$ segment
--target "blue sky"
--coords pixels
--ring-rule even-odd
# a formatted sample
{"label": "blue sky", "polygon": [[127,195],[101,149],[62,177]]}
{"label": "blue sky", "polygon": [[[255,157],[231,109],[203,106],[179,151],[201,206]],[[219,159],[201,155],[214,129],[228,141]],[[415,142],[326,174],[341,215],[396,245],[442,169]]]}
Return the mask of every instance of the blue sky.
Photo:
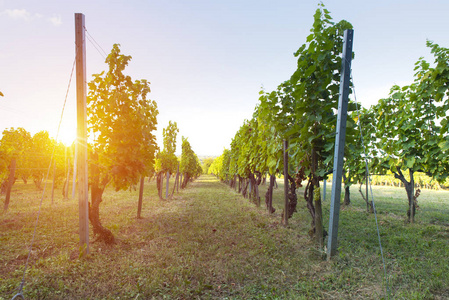
{"label": "blue sky", "polygon": [[[123,53],[134,57],[126,71],[133,79],[148,79],[151,83],[151,98],[157,102],[159,109],[157,138],[162,141],[162,128],[167,126],[169,120],[176,121],[180,130],[178,141],[187,136],[195,152],[200,155],[220,155],[245,119],[251,117],[261,88],[270,91],[289,78],[295,69],[296,61],[293,54],[305,41],[311,27],[318,1],[189,0],[66,1],[0,0],[0,89],[6,97],[0,97],[0,130],[11,127],[22,127],[33,133],[45,129],[55,136],[74,58],[74,13],[85,13],[87,31],[108,54],[114,43],[119,43]],[[421,1],[344,1],[323,1],[335,22],[345,19],[354,25],[354,45],[355,59],[352,65],[357,97],[364,107],[373,104],[380,98],[387,96],[390,87],[395,84],[403,85],[412,82],[414,64],[421,55],[433,61],[425,44],[427,39],[449,48],[448,20],[449,2],[433,0]],[[74,80],[72,81],[61,130],[61,139],[66,140],[75,135],[76,121]],[[106,68],[103,56],[87,41],[87,74],[99,73]]]}

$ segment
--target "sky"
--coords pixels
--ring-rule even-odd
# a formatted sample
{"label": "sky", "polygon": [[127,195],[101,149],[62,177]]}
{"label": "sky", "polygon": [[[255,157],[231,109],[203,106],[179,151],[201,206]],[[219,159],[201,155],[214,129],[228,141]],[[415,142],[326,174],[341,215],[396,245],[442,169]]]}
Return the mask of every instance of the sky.
{"label": "sky", "polygon": [[[115,43],[120,44],[122,53],[133,57],[125,72],[134,79],[147,79],[151,84],[151,99],[157,102],[159,113],[156,137],[162,147],[162,130],[170,120],[176,122],[179,128],[177,154],[181,152],[181,136],[187,137],[194,151],[200,156],[218,156],[228,147],[236,132],[246,119],[250,119],[257,104],[260,90],[271,91],[291,76],[296,68],[296,59],[293,54],[306,40],[313,22],[313,15],[320,2],[307,0],[125,0],[79,0],[75,1],[55,0],[0,0],[0,90],[4,95],[0,100],[0,131],[12,127],[22,127],[33,134],[45,129],[55,138],[66,94],[67,99],[60,129],[60,139],[67,144],[76,137],[76,105],[75,76],[69,81],[75,56],[74,13],[84,13],[89,39],[86,44],[87,81],[92,80],[92,75],[107,69],[104,52],[109,53]],[[404,85],[412,83],[414,63],[422,56],[433,62],[425,40],[431,40],[443,47],[449,47],[449,1],[379,0],[375,1],[331,0],[323,1],[335,22],[345,19],[354,26],[354,37],[352,71],[357,99],[363,106],[368,107],[387,95],[393,84]]]}

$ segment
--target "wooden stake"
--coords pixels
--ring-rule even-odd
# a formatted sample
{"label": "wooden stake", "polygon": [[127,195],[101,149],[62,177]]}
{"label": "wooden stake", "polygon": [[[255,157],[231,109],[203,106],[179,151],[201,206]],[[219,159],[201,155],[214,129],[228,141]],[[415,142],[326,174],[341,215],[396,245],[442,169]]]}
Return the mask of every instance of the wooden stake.
{"label": "wooden stake", "polygon": [[179,170],[180,164],[178,163],[177,171],[176,180],[176,190],[178,194],[179,191]]}
{"label": "wooden stake", "polygon": [[70,178],[69,180],[70,174],[70,159],[67,155],[67,146],[66,149],[66,155],[67,173],[67,177],[65,183],[65,187],[64,200],[67,200],[68,198],[68,192],[70,184]]}
{"label": "wooden stake", "polygon": [[166,198],[168,201],[169,191],[169,181],[170,175],[169,171],[167,171],[166,176]]}
{"label": "wooden stake", "polygon": [[141,218],[142,202],[143,197],[144,183],[145,178],[142,174],[140,182],[139,196],[138,205],[137,218],[139,219]]}
{"label": "wooden stake", "polygon": [[77,164],[79,208],[79,224],[80,246],[80,256],[86,256],[89,252],[89,233],[88,202],[88,179],[87,156],[87,116],[86,97],[87,93],[86,84],[86,57],[85,34],[85,18],[83,14],[79,13],[75,13],[75,29],[76,51],[76,74],[77,96],[77,139],[78,151]]}
{"label": "wooden stake", "polygon": [[53,205],[54,201],[54,197],[55,181],[55,173],[56,169],[55,171],[56,164],[55,157],[53,157],[53,178],[52,189],[51,202]]}
{"label": "wooden stake", "polygon": [[77,168],[77,145],[75,142],[75,148],[73,158],[74,156],[74,163],[73,170],[74,168],[73,175],[72,192],[72,199],[76,198],[75,197],[76,184]]}
{"label": "wooden stake", "polygon": [[283,145],[284,155],[283,160],[284,158],[284,208],[284,225],[287,226],[288,224],[289,207],[288,190],[289,183],[288,178],[288,141],[284,139]]}
{"label": "wooden stake", "polygon": [[8,180],[8,184],[6,192],[6,196],[4,204],[4,211],[6,212],[8,209],[10,199],[10,195],[12,187],[14,183],[15,172],[16,168],[16,160],[14,157],[11,161],[10,168],[10,172]]}

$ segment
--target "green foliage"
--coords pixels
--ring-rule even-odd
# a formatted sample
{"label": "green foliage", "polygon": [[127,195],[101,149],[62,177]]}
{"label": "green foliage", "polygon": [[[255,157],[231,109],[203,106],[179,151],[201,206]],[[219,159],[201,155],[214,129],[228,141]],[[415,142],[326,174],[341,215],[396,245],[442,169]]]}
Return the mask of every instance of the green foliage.
{"label": "green foliage", "polygon": [[[29,178],[32,178],[37,188],[42,189],[41,184],[49,169],[52,156],[56,162],[55,175],[56,182],[59,183],[65,175],[65,163],[66,165],[65,153],[66,147],[61,143],[57,143],[54,139],[50,137],[47,131],[40,131],[33,136],[24,129],[20,127],[16,129],[12,128],[4,130],[0,142],[0,181],[4,180],[8,177],[10,164],[12,159],[16,159],[16,166],[15,177],[22,179],[24,183],[27,183]],[[53,166],[50,171],[53,173]]]}
{"label": "green foliage", "polygon": [[164,173],[168,171],[171,174],[176,172],[178,164],[178,160],[175,154],[176,148],[176,138],[179,131],[177,127],[177,123],[169,121],[169,125],[163,129],[163,141],[164,149],[157,154],[156,158],[155,171]]}
{"label": "green foliage", "polygon": [[213,162],[214,162],[214,158],[210,157],[206,157],[208,158],[204,158],[202,162],[202,171],[203,169],[202,173],[205,174],[209,174],[209,169]]}
{"label": "green foliage", "polygon": [[119,45],[115,44],[107,58],[108,70],[99,74],[93,74],[94,79],[89,84],[89,91],[87,99],[89,134],[94,140],[90,150],[96,155],[91,155],[90,161],[99,167],[100,175],[99,181],[104,185],[111,180],[116,189],[125,189],[131,184],[137,184],[141,174],[146,174],[153,168],[154,158],[157,146],[153,132],[156,128],[157,122],[156,117],[158,112],[156,103],[148,98],[150,90],[149,83],[146,79],[132,81],[130,77],[122,73],[132,57],[120,53]]}
{"label": "green foliage", "polygon": [[222,180],[224,180],[225,179],[221,173],[220,173],[222,169],[223,165],[224,152],[223,154],[215,158],[212,163],[208,170],[208,173],[206,174],[211,174],[215,175]]}
{"label": "green foliage", "polygon": [[194,151],[192,149],[190,143],[189,143],[187,138],[183,137],[182,138],[182,152],[180,166],[180,172],[184,174],[189,178],[193,178],[197,177],[202,174],[202,168],[198,158]]}
{"label": "green foliage", "polygon": [[259,104],[254,115],[257,119],[259,131],[257,142],[260,149],[259,163],[256,169],[264,174],[267,170],[269,174],[276,174],[283,169],[283,141],[288,135],[295,121],[295,117],[293,109],[295,104],[292,95],[292,88],[289,80],[278,86],[277,90],[269,93],[260,92]]}
{"label": "green foliage", "polygon": [[437,162],[436,157],[440,151],[438,144],[438,133],[440,129],[435,122],[434,113],[436,109],[434,102],[417,95],[417,85],[413,84],[405,87],[393,86],[388,98],[379,100],[378,104],[372,108],[376,116],[377,122],[377,148],[383,151],[385,160],[388,161],[389,167],[393,173],[397,172],[397,167],[404,169],[410,169],[414,172],[420,170],[427,172],[433,170],[432,175],[436,175],[440,173],[437,166],[433,166],[433,162]]}
{"label": "green foliage", "polygon": [[[8,176],[9,172],[8,168],[13,158],[16,158],[16,176],[28,178],[30,175],[30,166],[29,162],[32,149],[32,139],[30,133],[20,127],[16,129],[12,128],[4,130],[0,142],[0,181]],[[34,153],[35,155],[39,155],[38,153]]]}
{"label": "green foliage", "polygon": [[[294,55],[298,57],[297,69],[291,77],[292,93],[294,99],[293,106],[295,121],[285,138],[289,138],[294,151],[293,156],[294,163],[304,167],[315,176],[322,177],[332,168],[333,148],[335,141],[336,114],[338,103],[341,72],[341,59],[344,30],[353,28],[347,21],[333,23],[328,11],[321,6],[314,15],[314,23],[306,44],[302,45]],[[346,136],[346,142],[354,144],[354,137],[357,132],[354,119],[348,118]],[[316,166],[312,166],[312,151],[317,154]],[[348,115],[356,108],[353,104],[348,106]]]}
{"label": "green foliage", "polygon": [[[258,105],[250,121],[245,121],[231,142],[228,171],[231,176],[235,174],[246,177],[249,172],[256,172],[275,174],[283,169],[283,139],[290,140],[289,150],[290,162],[289,171],[305,166],[307,175],[312,172],[311,163],[312,149],[318,154],[317,166],[314,170],[316,176],[322,177],[332,168],[333,148],[335,140],[336,108],[337,110],[341,67],[341,56],[343,41],[343,31],[352,27],[348,22],[342,21],[336,24],[332,22],[328,11],[321,4],[314,16],[314,23],[306,44],[302,45],[295,54],[298,58],[297,69],[290,79],[279,85],[275,91],[269,92],[261,91]],[[355,119],[348,119],[347,130],[347,141],[353,144],[357,131]],[[355,105],[351,104],[348,109],[350,113],[355,110]]]}

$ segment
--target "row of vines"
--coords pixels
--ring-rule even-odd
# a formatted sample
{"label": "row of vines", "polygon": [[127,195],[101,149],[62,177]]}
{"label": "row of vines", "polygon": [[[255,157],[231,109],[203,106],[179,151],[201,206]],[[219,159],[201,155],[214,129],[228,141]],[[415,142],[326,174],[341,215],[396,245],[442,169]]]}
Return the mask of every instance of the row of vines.
{"label": "row of vines", "polygon": [[[114,237],[111,231],[103,226],[100,220],[100,206],[105,188],[111,186],[117,190],[123,190],[137,185],[139,181],[146,177],[168,178],[173,174],[184,177],[180,188],[185,188],[189,182],[199,176],[203,172],[200,163],[187,138],[182,137],[182,153],[180,158],[175,156],[177,131],[179,132],[176,122],[171,122],[163,131],[163,149],[159,150],[154,133],[156,129],[158,112],[156,102],[148,98],[150,91],[150,84],[146,79],[132,81],[131,77],[122,73],[132,58],[121,53],[119,45],[115,44],[106,59],[108,70],[92,76],[93,80],[88,83],[89,91],[87,96],[88,128],[88,172],[90,196],[89,203],[89,219],[98,241],[114,243]],[[67,147],[51,138],[46,130],[32,135],[22,128],[4,130],[0,143],[0,180],[3,190],[10,190],[15,181],[20,178],[25,184],[30,177],[40,190],[50,166],[53,163],[54,182],[60,182],[65,178],[68,183],[67,169],[73,168],[75,145]]]}
{"label": "row of vines", "polygon": [[[320,192],[320,183],[332,175],[337,117],[337,110],[342,61],[343,36],[344,30],[353,28],[351,24],[345,21],[334,23],[328,10],[321,3],[314,16],[314,23],[306,42],[296,52],[297,68],[290,78],[271,92],[261,91],[258,103],[250,120],[246,120],[236,133],[230,145],[212,164],[208,171],[234,187],[237,182],[248,182],[251,189],[247,192],[257,201],[257,187],[262,177],[269,176],[270,181],[265,201],[269,213],[274,211],[271,204],[273,184],[276,176],[283,175],[288,178],[288,216],[291,217],[296,210],[297,199],[296,188],[305,184],[304,198],[311,217],[311,233],[319,244],[323,245],[323,231]],[[393,86],[388,96],[369,108],[360,107],[353,101],[349,101],[344,165],[345,201],[349,205],[349,185],[366,183],[366,156],[371,174],[381,175],[389,173],[405,186],[409,206],[408,213],[410,222],[414,219],[418,190],[414,191],[416,181],[414,175],[420,171],[436,182],[444,182],[448,174],[449,163],[447,152],[449,146],[448,125],[449,117],[446,113],[449,106],[449,51],[428,40],[427,44],[436,60],[433,67],[421,57],[416,64],[414,82],[405,87]],[[288,141],[288,174],[284,174],[283,141]],[[368,212],[372,210],[372,206],[365,194]],[[351,83],[351,94],[354,94],[354,87]],[[242,190],[246,193],[245,183]]]}

